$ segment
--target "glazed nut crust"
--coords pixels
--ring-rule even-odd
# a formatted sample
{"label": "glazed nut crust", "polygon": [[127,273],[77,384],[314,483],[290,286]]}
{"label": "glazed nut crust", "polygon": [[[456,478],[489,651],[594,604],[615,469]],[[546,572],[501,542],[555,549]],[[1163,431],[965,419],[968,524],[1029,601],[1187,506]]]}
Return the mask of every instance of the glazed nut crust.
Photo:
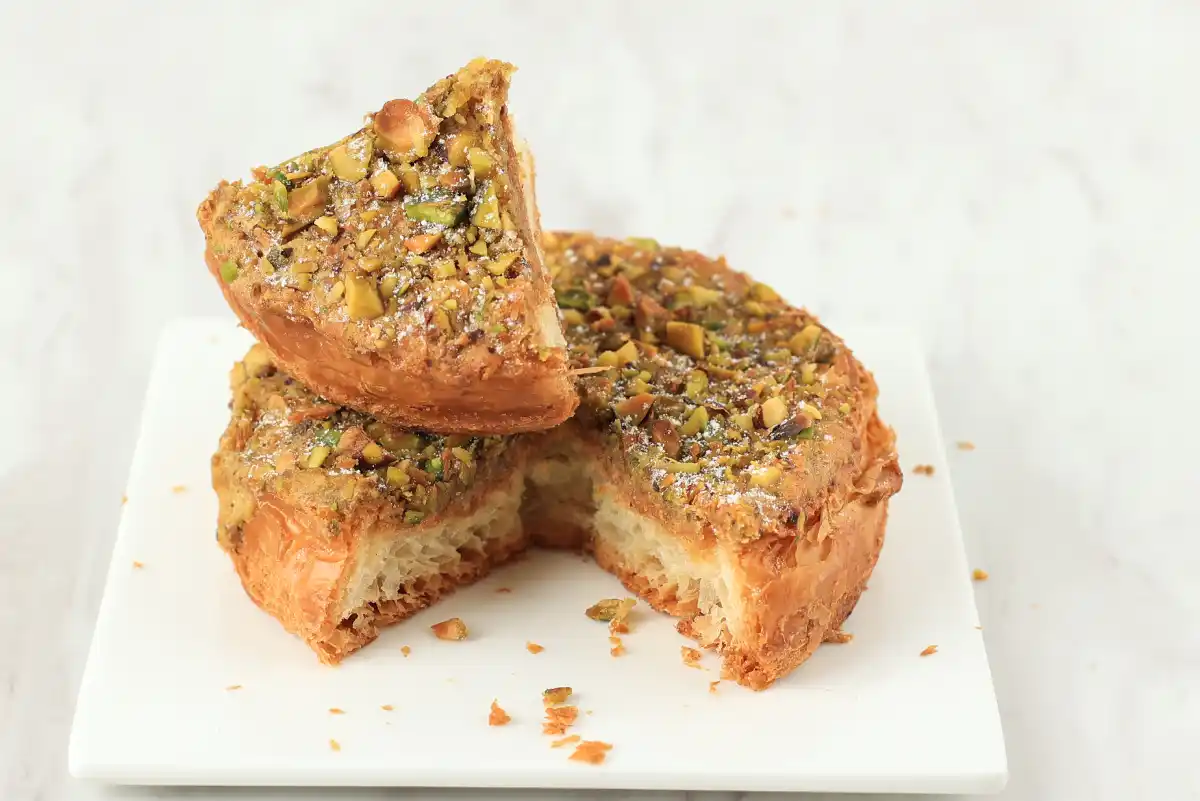
{"label": "glazed nut crust", "polygon": [[322,396],[397,424],[452,433],[489,434],[541,430],[565,421],[574,410],[578,399],[567,366],[559,318],[541,253],[530,160],[522,158],[506,105],[512,65],[479,59],[429,88],[416,100],[390,100],[360,130],[330,146],[311,151],[272,168],[258,168],[253,183],[221,183],[200,206],[197,217],[206,239],[205,261],[234,312],[281,366]]}

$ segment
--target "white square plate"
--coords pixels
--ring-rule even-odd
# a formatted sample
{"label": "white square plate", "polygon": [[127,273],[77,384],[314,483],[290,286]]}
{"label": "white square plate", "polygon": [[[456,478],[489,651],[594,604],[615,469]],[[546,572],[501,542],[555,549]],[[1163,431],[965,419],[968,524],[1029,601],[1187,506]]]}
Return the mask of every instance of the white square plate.
{"label": "white square plate", "polygon": [[[846,626],[854,642],[823,647],[807,664],[766,692],[755,693],[718,679],[718,659],[706,653],[701,671],[684,666],[672,620],[640,606],[622,658],[610,657],[607,630],[582,614],[597,599],[626,594],[615,579],[577,555],[537,552],[397,626],[338,668],[329,668],[247,599],[228,560],[214,542],[216,500],[210,486],[209,459],[228,418],[227,371],[251,343],[248,335],[225,320],[190,320],[172,325],[160,342],[108,579],[79,696],[69,751],[73,775],[120,783],[276,785],[371,785],[785,791],[983,792],[1000,790],[1006,778],[1005,750],[932,397],[919,349],[909,337],[890,330],[849,331],[847,339],[879,380],[884,418],[897,429],[903,464],[932,463],[936,476],[910,475],[892,505],[886,543],[869,587]],[[567,760],[572,748],[551,749],[541,730],[543,688],[570,685],[582,713],[572,733],[614,744],[601,767]],[[428,626],[454,615],[466,620],[472,636],[460,644],[436,640]],[[486,725],[493,698],[513,716],[505,728]],[[527,640],[546,647],[538,656],[526,651]],[[918,654],[932,643],[940,650],[925,659]]]}

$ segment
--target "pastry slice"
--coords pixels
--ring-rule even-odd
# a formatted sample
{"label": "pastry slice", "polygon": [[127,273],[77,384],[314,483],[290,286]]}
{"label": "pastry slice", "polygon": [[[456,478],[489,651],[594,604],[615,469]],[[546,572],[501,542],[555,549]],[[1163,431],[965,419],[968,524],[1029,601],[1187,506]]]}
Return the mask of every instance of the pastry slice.
{"label": "pastry slice", "polygon": [[365,127],[336,143],[254,172],[254,182],[222,183],[199,207],[198,217],[206,239],[206,262],[236,314],[284,370],[327,399],[370,413],[390,423],[445,432],[488,434],[545,429],[566,420],[577,405],[558,314],[543,261],[530,160],[517,148],[506,103],[512,65],[480,59],[440,81],[414,100],[391,100],[370,117]]}
{"label": "pastry slice", "polygon": [[230,555],[249,597],[315,650],[323,662],[334,663],[374,639],[382,626],[401,620],[521,552],[527,545],[519,514],[524,465],[511,437],[435,436],[405,430],[326,401],[280,371],[265,348],[256,344],[232,372],[232,417],[212,461],[213,482],[219,499],[218,543]]}
{"label": "pastry slice", "polygon": [[842,341],[806,311],[790,306],[771,288],[702,255],[643,240],[613,241],[582,234],[547,235],[544,241],[575,369],[581,370],[581,405],[571,424],[537,437],[539,455],[531,467],[523,517],[535,540],[561,547],[581,547],[655,608],[681,618],[680,630],[723,655],[725,674],[752,688],[764,688],[802,663],[824,640],[841,638],[840,627],[865,588],[883,542],[888,500],[902,485],[892,433],[877,417],[875,381]]}

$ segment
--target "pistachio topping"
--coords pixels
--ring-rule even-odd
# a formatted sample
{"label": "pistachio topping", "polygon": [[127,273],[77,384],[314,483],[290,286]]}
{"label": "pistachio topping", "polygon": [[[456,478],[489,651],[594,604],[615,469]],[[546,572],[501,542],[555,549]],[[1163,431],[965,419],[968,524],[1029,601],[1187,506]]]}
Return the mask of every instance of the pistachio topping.
{"label": "pistachio topping", "polygon": [[210,245],[232,266],[218,269],[222,280],[300,309],[312,317],[351,321],[345,336],[364,352],[397,347],[405,335],[437,343],[449,354],[474,346],[486,336],[488,349],[497,354],[520,352],[541,357],[525,296],[535,292],[537,243],[530,241],[521,177],[508,171],[516,155],[502,116],[512,66],[479,58],[414,99],[389,101],[370,117],[366,126],[336,143],[300,155],[274,167],[255,169],[253,183],[224,185],[214,194]]}
{"label": "pistachio topping", "polygon": [[787,506],[788,473],[808,460],[821,458],[817,441],[847,414],[858,387],[834,366],[841,344],[808,313],[788,305],[772,287],[714,264],[699,255],[646,240],[606,241],[584,235],[550,234],[545,250],[582,394],[581,418],[601,428],[623,455],[667,501],[685,508],[702,495],[716,502],[744,503],[748,496],[780,510],[781,519],[801,520],[804,514]]}

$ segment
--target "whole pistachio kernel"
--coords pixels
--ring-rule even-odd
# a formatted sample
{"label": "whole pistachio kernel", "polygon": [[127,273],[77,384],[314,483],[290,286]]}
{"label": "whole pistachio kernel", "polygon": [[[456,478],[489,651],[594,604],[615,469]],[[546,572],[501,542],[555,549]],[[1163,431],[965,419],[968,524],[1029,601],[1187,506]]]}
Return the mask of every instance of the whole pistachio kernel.
{"label": "whole pistachio kernel", "polygon": [[220,276],[225,283],[231,283],[237,279],[239,273],[237,265],[233,260],[228,260],[221,263],[219,270]]}

